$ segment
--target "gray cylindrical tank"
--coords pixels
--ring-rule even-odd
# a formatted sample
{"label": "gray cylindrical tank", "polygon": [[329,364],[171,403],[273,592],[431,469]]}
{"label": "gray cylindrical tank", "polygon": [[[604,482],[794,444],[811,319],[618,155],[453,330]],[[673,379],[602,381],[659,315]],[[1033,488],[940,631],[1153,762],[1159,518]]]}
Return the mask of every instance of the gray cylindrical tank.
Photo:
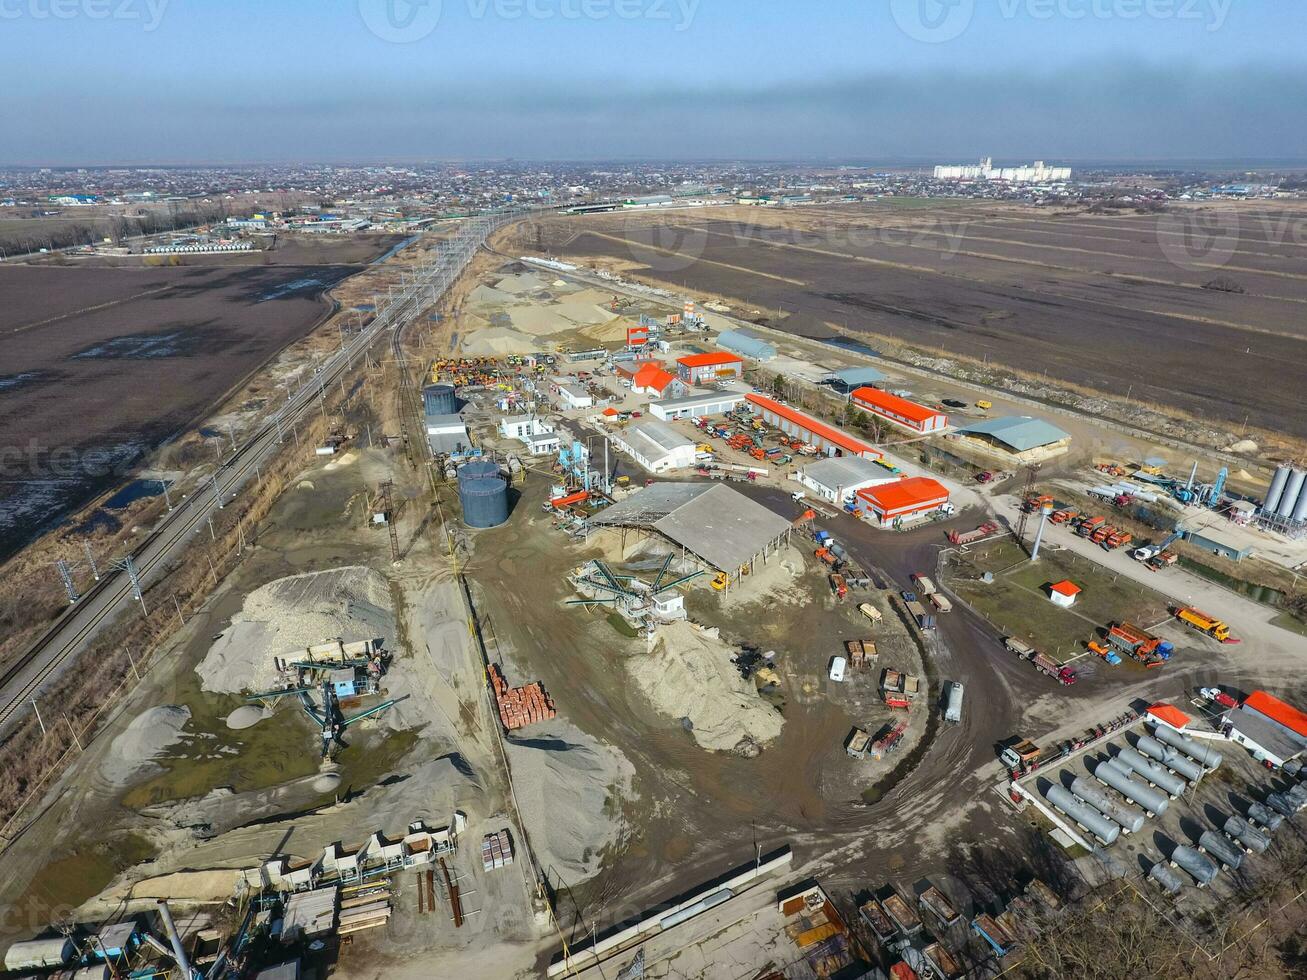
{"label": "gray cylindrical tank", "polygon": [[1260,802],[1254,802],[1249,805],[1248,817],[1269,832],[1273,832],[1279,828],[1283,821],[1284,817]]}
{"label": "gray cylindrical tank", "polygon": [[1296,812],[1296,808],[1281,794],[1277,792],[1271,792],[1267,794],[1265,803],[1268,807],[1284,817],[1290,817]]}
{"label": "gray cylindrical tank", "polygon": [[1121,826],[1126,834],[1136,833],[1144,827],[1145,817],[1141,812],[1116,802],[1094,784],[1083,778],[1075,777],[1070,790],[1074,795],[1087,803]]}
{"label": "gray cylindrical tank", "polygon": [[1215,863],[1210,859],[1193,848],[1185,846],[1177,846],[1171,855],[1171,862],[1173,866],[1179,866],[1193,877],[1200,887],[1204,887],[1212,882],[1217,876],[1219,872]]}
{"label": "gray cylindrical tank", "polygon": [[1245,820],[1237,815],[1231,815],[1225,820],[1223,828],[1224,832],[1236,840],[1246,850],[1261,854],[1266,850],[1270,842],[1268,837],[1255,829]]}
{"label": "gray cylindrical tank", "polygon": [[1171,895],[1179,894],[1183,886],[1182,879],[1165,863],[1157,862],[1149,870],[1148,877],[1156,883],[1166,892]]}
{"label": "gray cylindrical tank", "polygon": [[492,478],[468,480],[460,483],[459,490],[460,501],[462,505],[464,522],[471,528],[489,528],[501,525],[508,520],[507,484],[500,478]]}
{"label": "gray cylindrical tank", "polygon": [[[1162,789],[1173,798],[1177,798],[1184,792],[1186,785],[1183,779],[1148,759],[1133,749],[1126,747],[1119,752],[1115,760],[1127,769],[1131,770],[1146,781]],[[1165,750],[1165,746],[1148,739],[1156,745],[1159,750]],[[1142,748],[1144,739],[1139,741]]]}
{"label": "gray cylindrical tank", "polygon": [[1078,800],[1062,786],[1053,785],[1046,794],[1049,801],[1059,810],[1097,838],[1103,845],[1110,845],[1118,838],[1121,829],[1117,824]]}
{"label": "gray cylindrical tank", "polygon": [[1300,783],[1294,783],[1285,794],[1290,804],[1294,806],[1296,810],[1300,810],[1307,806],[1307,787]]}
{"label": "gray cylindrical tank", "polygon": [[1222,759],[1220,753],[1181,733],[1164,725],[1157,725],[1154,730],[1157,739],[1179,750],[1200,763],[1209,771],[1213,771],[1220,766]]}
{"label": "gray cylindrical tank", "polygon": [[458,470],[458,477],[460,485],[466,482],[499,477],[499,468],[497,463],[489,459],[474,459],[462,465]]}
{"label": "gray cylindrical tank", "polygon": [[1262,513],[1269,515],[1275,513],[1282,499],[1284,489],[1290,476],[1291,468],[1285,464],[1275,470],[1262,506]]}
{"label": "gray cylindrical tank", "polygon": [[1303,489],[1292,512],[1292,519],[1295,521],[1302,521],[1307,520],[1307,484],[1304,484]]}
{"label": "gray cylindrical tank", "polygon": [[1275,511],[1276,515],[1282,517],[1290,517],[1295,509],[1299,497],[1307,480],[1307,471],[1293,469],[1290,473],[1282,495]]}
{"label": "gray cylindrical tank", "polygon": [[1190,781],[1196,781],[1201,777],[1203,770],[1201,766],[1177,750],[1149,736],[1144,735],[1139,738],[1138,745],[1140,752],[1161,763],[1166,767],[1173,770]]}
{"label": "gray cylindrical tank", "polygon": [[1285,775],[1295,779],[1300,778],[1302,773],[1302,765],[1297,759],[1291,759],[1286,761],[1282,767],[1282,770]]}
{"label": "gray cylindrical tank", "polygon": [[1166,812],[1169,804],[1166,794],[1143,783],[1131,779],[1123,767],[1111,761],[1100,762],[1094,771],[1094,776],[1146,810],[1151,814],[1159,816]]}
{"label": "gray cylindrical tank", "polygon": [[1200,837],[1198,846],[1200,850],[1211,854],[1232,870],[1237,870],[1241,865],[1244,858],[1244,852],[1239,848],[1234,846],[1226,837],[1211,830],[1205,830]]}
{"label": "gray cylindrical tank", "polygon": [[425,415],[451,415],[457,413],[457,403],[454,386],[446,384],[429,384],[423,388],[423,403]]}

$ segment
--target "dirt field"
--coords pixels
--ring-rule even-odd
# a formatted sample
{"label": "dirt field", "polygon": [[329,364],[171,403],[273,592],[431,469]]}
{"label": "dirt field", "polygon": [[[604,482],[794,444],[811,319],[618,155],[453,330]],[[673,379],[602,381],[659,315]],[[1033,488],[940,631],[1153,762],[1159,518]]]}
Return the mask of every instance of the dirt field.
{"label": "dirt field", "polygon": [[[861,206],[804,210],[730,209],[559,219],[545,226],[551,252],[580,261],[611,258],[632,275],[734,300],[773,326],[804,336],[830,336],[840,327],[996,362],[1066,382],[1177,408],[1193,414],[1307,435],[1307,419],[1292,393],[1307,364],[1307,337],[1301,314],[1307,299],[1307,249],[1299,235],[1304,212],[1259,204],[1225,211],[1193,210],[1160,215],[1068,215],[983,204],[903,209]],[[1211,236],[1208,253],[1189,250],[1204,234]]]}
{"label": "dirt field", "polygon": [[361,269],[359,265],[285,266],[236,269],[213,268],[101,269],[0,266],[0,445],[4,453],[4,484],[0,491],[0,554],[7,554],[121,478],[142,455],[186,426],[285,346],[307,333],[330,308],[322,293]]}

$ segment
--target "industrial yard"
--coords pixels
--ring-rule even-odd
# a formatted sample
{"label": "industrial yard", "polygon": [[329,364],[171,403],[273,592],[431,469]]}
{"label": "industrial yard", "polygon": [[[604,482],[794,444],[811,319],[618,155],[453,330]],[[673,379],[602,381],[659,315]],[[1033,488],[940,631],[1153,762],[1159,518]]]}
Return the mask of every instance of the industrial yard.
{"label": "industrial yard", "polygon": [[[1301,865],[1290,829],[1307,800],[1297,781],[1307,722],[1294,712],[1302,637],[1282,625],[1286,612],[1196,576],[1184,561],[1254,559],[1290,573],[1303,559],[1300,471],[1217,451],[1205,456],[1062,409],[1045,412],[1004,390],[969,387],[752,324],[715,299],[670,293],[558,263],[483,251],[441,304],[415,303],[417,328],[367,389],[318,446],[299,446],[286,488],[242,544],[248,551],[64,777],[65,791],[24,829],[51,847],[21,852],[5,897],[41,921],[134,921],[166,944],[158,898],[190,916],[181,932],[252,937],[262,966],[282,955],[337,976],[418,975],[433,962],[473,977],[607,975],[639,958],[662,975],[710,976],[727,959],[739,976],[852,976],[859,969],[980,977],[1017,969],[1098,890],[1116,882],[1173,917],[1198,949],[1222,908],[1253,909],[1259,888]],[[268,935],[261,910],[302,931]],[[234,895],[240,923],[210,914]],[[1145,538],[1139,507],[1163,525]],[[100,850],[77,846],[93,827]],[[1278,481],[1275,507],[1257,502]]]}

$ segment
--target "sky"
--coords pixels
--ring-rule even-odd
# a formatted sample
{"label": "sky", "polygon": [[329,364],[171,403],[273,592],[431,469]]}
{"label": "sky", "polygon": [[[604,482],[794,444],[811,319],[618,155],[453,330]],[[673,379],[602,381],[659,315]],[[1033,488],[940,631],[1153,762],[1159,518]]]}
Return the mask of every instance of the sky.
{"label": "sky", "polygon": [[513,158],[529,160],[724,159],[963,162],[988,154],[1003,161],[1307,160],[1307,3],[1302,0],[418,0],[0,0],[0,163],[42,165],[129,163],[408,162]]}

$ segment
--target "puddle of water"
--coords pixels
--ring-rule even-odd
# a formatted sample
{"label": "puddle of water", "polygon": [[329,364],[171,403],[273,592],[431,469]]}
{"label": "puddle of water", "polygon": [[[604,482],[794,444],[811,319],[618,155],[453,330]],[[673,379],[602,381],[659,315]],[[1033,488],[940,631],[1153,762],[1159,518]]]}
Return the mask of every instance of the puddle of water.
{"label": "puddle of water", "polygon": [[172,357],[184,353],[183,334],[179,332],[151,335],[130,335],[118,337],[71,355],[75,359],[146,359]]}
{"label": "puddle of water", "polygon": [[303,278],[284,283],[265,293],[258,298],[259,303],[279,299],[283,297],[326,285],[318,278]]}
{"label": "puddle of water", "polygon": [[54,912],[78,905],[92,898],[108,886],[115,876],[126,869],[156,856],[157,852],[147,839],[136,834],[128,833],[87,845],[57,858],[44,867],[17,904],[18,908],[32,913],[33,921],[48,920]]}
{"label": "puddle of water", "polygon": [[163,491],[164,482],[157,480],[136,479],[109,498],[103,506],[107,509],[114,510],[122,510],[138,500],[160,496]]}
{"label": "puddle of water", "polygon": [[879,351],[860,341],[841,336],[822,338],[822,342],[840,349],[876,357],[882,356]]}
{"label": "puddle of water", "polygon": [[0,376],[0,392],[6,391],[10,391],[39,379],[42,375],[38,372],[24,372],[22,373],[5,376]]}

